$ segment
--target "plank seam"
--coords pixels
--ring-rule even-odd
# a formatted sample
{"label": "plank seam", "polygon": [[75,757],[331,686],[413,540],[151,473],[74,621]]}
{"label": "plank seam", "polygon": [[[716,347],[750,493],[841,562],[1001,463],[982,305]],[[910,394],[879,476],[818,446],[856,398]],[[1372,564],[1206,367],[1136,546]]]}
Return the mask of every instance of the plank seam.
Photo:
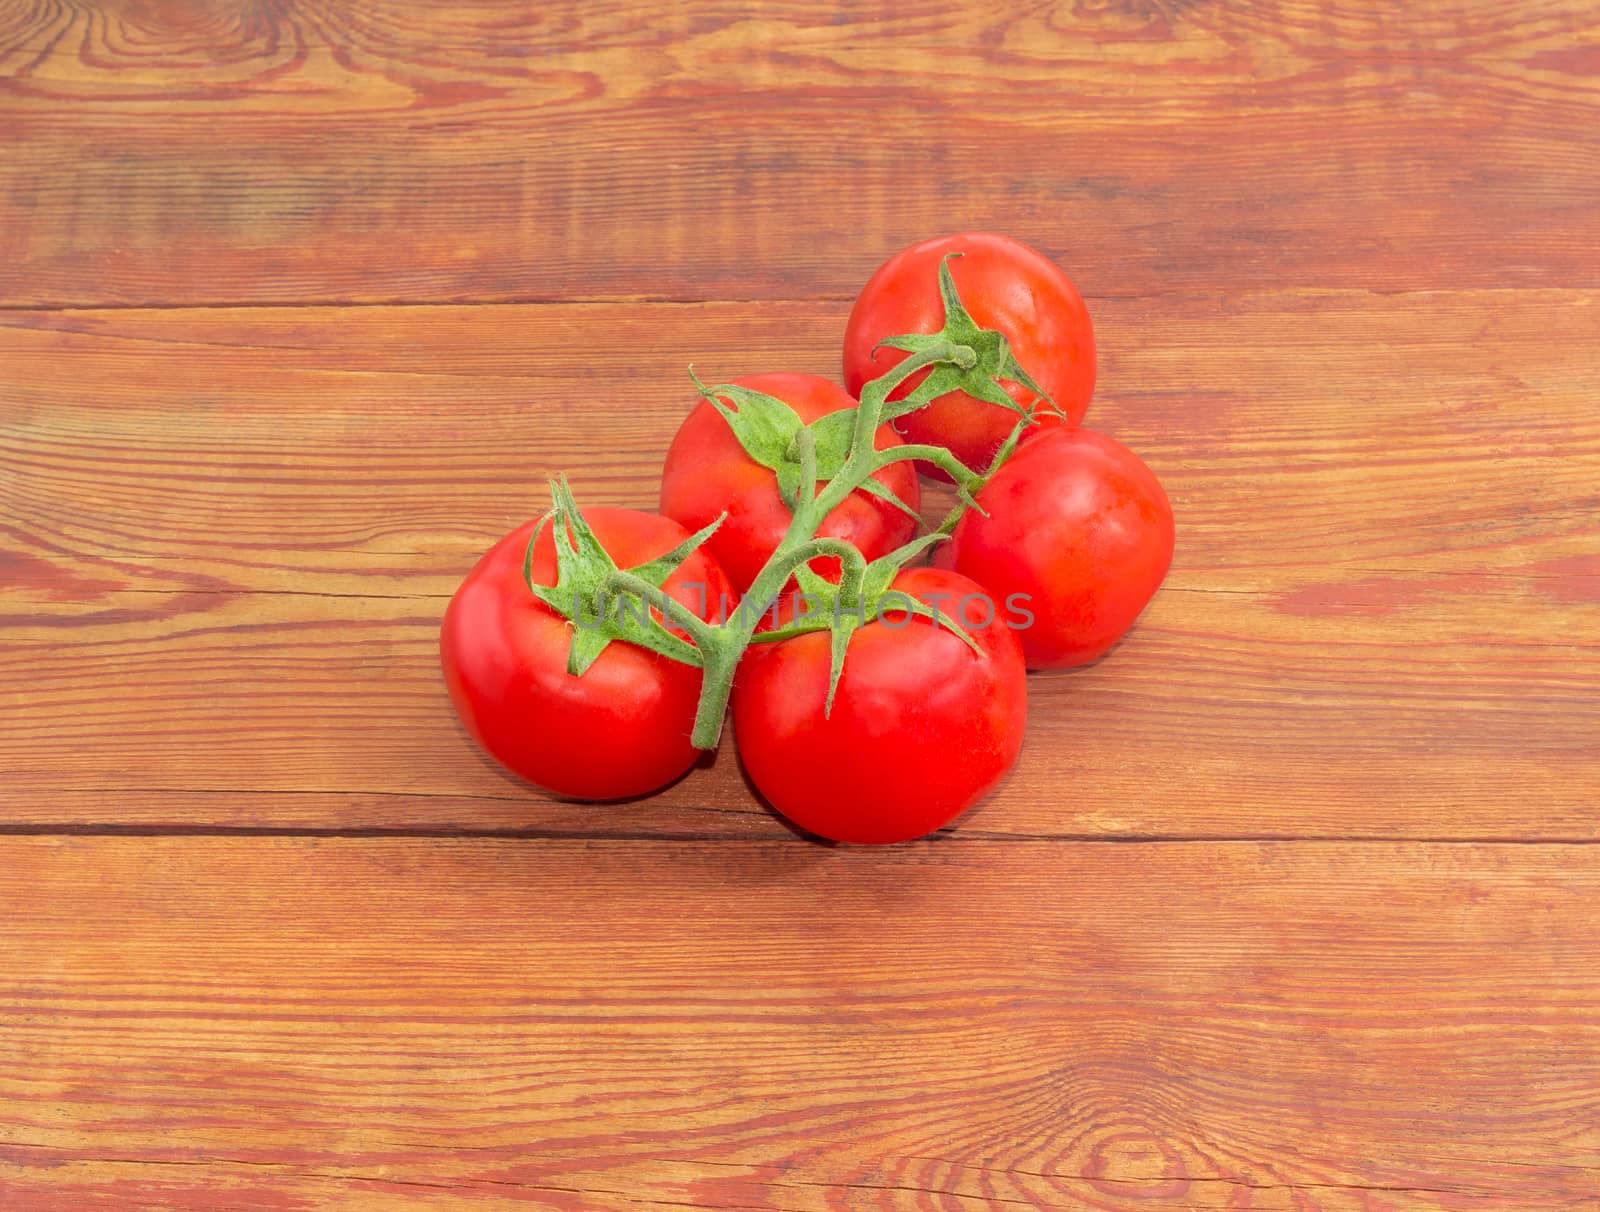
{"label": "plank seam", "polygon": [[[793,843],[793,838],[735,833],[697,832],[666,833],[637,830],[567,830],[534,828],[462,829],[415,827],[323,827],[235,825],[159,825],[100,822],[44,822],[0,825],[0,837],[30,837],[41,836],[158,838],[247,837],[364,840],[518,840],[651,842],[669,844],[694,843]],[[1587,847],[1600,845],[1600,837],[1478,835],[1460,836],[1360,834],[1226,834],[1094,833],[1008,834],[960,830],[919,840],[918,844],[976,844],[991,845],[1051,843],[1094,845],[1264,845],[1268,844],[1369,845],[1531,846]],[[806,839],[812,844],[834,848],[834,844]]]}
{"label": "plank seam", "polygon": [[[854,293],[821,293],[798,297],[743,297],[659,295],[594,295],[571,297],[548,295],[512,295],[488,298],[301,299],[285,300],[259,299],[131,302],[75,300],[46,303],[11,302],[0,298],[0,311],[16,314],[86,311],[149,311],[350,308],[435,308],[520,306],[609,307],[625,304],[661,306],[760,305],[853,304]],[[1558,284],[1452,287],[1431,286],[1410,288],[1328,287],[1315,283],[1252,287],[1235,291],[1097,291],[1088,301],[1134,302],[1159,299],[1165,302],[1217,300],[1280,295],[1400,297],[1504,293],[1595,293],[1596,287],[1590,282]]]}

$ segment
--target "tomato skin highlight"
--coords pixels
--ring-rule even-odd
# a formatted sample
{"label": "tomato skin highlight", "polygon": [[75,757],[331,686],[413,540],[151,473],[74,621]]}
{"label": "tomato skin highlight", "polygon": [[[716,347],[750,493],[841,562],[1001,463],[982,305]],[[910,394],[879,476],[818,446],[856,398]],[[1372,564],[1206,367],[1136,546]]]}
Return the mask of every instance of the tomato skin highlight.
{"label": "tomato skin highlight", "polygon": [[[776,474],[750,457],[718,411],[702,398],[680,426],[665,457],[659,509],[692,532],[712,523],[725,510],[729,516],[707,544],[740,594],[747,590],[780,542],[792,518],[780,495]],[[892,505],[858,490],[827,515],[817,535],[843,539],[855,545],[869,561],[885,554],[912,538],[917,521]],[[827,414],[854,407],[857,401],[832,381],[816,375],[780,372],[752,375],[733,380],[733,384],[784,400],[806,425]],[[908,461],[888,467],[874,476],[914,510],[920,506],[919,486],[913,465]],[[875,443],[877,450],[901,444],[901,438],[888,425],[880,426]],[[837,578],[838,560],[828,559],[812,562],[818,572]]]}
{"label": "tomato skin highlight", "polygon": [[[981,656],[933,621],[901,613],[860,627],[852,636],[830,716],[824,716],[830,665],[830,634],[820,631],[749,649],[740,668],[732,701],[737,749],[749,778],[771,805],[800,828],[836,842],[884,844],[916,839],[944,826],[985,796],[1013,766],[1020,750],[1026,719],[1025,667],[1018,639],[1002,618],[966,629],[980,647]],[[891,588],[920,599],[956,618],[962,599],[985,592],[968,578],[925,566],[900,572]],[[971,618],[982,618],[981,608],[972,606]]]}
{"label": "tomato skin highlight", "polygon": [[1030,435],[976,497],[985,514],[969,510],[936,560],[984,585],[998,602],[1024,595],[1034,623],[1017,631],[1030,670],[1055,670],[1087,664],[1108,652],[1133,624],[1162,582],[1171,564],[1175,535],[1172,507],[1157,477],[1131,450],[1094,430],[1057,430]]}
{"label": "tomato skin highlight", "polygon": [[[609,645],[580,678],[565,672],[572,624],[533,596],[523,578],[524,557],[537,523],[531,522],[506,535],[479,560],[452,597],[441,626],[440,653],[446,687],[463,726],[483,750],[508,770],[558,796],[586,800],[629,799],[658,789],[685,773],[700,754],[689,742],[701,684],[701,670],[619,640]],[[629,509],[593,508],[583,514],[601,543],[620,567],[631,567],[668,551],[689,536],[677,523],[658,515]],[[734,593],[723,572],[702,546],[668,577],[662,589],[705,619],[715,617],[722,597]],[[531,573],[536,584],[557,582],[552,524],[548,522],[535,545]]]}
{"label": "tomato skin highlight", "polygon": [[[861,289],[848,320],[844,345],[843,373],[846,389],[858,397],[865,382],[880,376],[906,356],[903,350],[877,346],[885,339],[903,334],[939,332],[945,321],[938,285],[938,266],[947,253],[962,253],[950,261],[950,271],[963,305],[979,326],[1004,333],[1016,360],[1052,398],[1068,419],[1041,413],[1039,426],[1080,425],[1092,397],[1096,374],[1095,345],[1088,311],[1076,287],[1056,264],[1022,242],[991,233],[973,232],[927,240],[905,249],[886,261]],[[983,472],[1018,419],[1016,413],[958,391],[941,395],[924,408],[893,423],[907,442],[947,446],[967,467]],[[1002,384],[1018,403],[1028,403],[1033,394],[1018,384]],[[916,374],[890,397],[903,397],[926,376]],[[948,480],[944,473],[924,465],[923,472]]]}

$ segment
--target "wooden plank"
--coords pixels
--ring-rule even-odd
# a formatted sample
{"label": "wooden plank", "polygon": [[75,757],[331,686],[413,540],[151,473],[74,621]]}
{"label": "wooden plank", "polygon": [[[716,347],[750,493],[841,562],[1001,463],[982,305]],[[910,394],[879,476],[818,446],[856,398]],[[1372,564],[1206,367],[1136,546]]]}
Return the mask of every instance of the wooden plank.
{"label": "wooden plank", "polygon": [[0,19],[0,302],[12,305],[343,300],[846,297],[896,247],[950,228],[997,227],[1035,243],[1067,265],[1089,297],[1315,284],[1369,289],[1595,285],[1600,219],[1595,63],[1600,31],[1592,5],[1469,0],[1406,6],[1271,0],[1229,5],[1122,1],[1089,5],[923,3],[893,12],[838,0],[743,7],[708,3],[554,4],[511,15],[499,4],[339,6],[300,0],[262,7],[10,5]]}
{"label": "wooden plank", "polygon": [[[546,478],[565,469],[589,501],[651,507],[666,443],[693,400],[685,365],[716,378],[778,367],[835,375],[847,306],[829,303],[196,309],[0,314],[0,407],[13,552],[10,584],[65,601],[79,579],[78,592],[291,590],[357,594],[446,595],[477,551],[544,505]],[[1372,576],[1402,576],[1413,566],[1442,573],[1582,577],[1595,498],[1597,291],[1460,291],[1394,295],[1333,291],[1105,301],[1096,310],[1104,373],[1087,421],[1133,445],[1160,470],[1183,505],[1179,573],[1217,577],[1220,588],[1301,589],[1309,567],[1369,564]]]}
{"label": "wooden plank", "polygon": [[404,1207],[524,1201],[549,1207],[926,1208],[1576,1209],[1600,1192],[1600,970],[1593,947],[1600,894],[1600,851],[1592,846],[1358,844],[934,844],[887,851],[827,850],[786,844],[17,838],[0,841],[1,1186],[10,1207]]}
{"label": "wooden plank", "polygon": [[[543,802],[480,761],[452,721],[435,672],[434,633],[447,594],[484,546],[543,506],[543,478],[568,467],[585,501],[650,506],[662,451],[687,405],[682,363],[725,377],[764,367],[830,370],[842,309],[819,303],[770,305],[267,309],[0,315],[0,421],[6,569],[0,637],[0,801],[11,824],[526,830],[563,833],[778,836],[783,828],[754,803],[730,754],[636,809],[593,809]],[[1179,515],[1180,545],[1171,579],[1129,642],[1095,668],[1035,682],[1030,739],[1015,778],[963,826],[968,835],[1336,836],[1593,838],[1600,771],[1600,419],[1593,349],[1600,317],[1592,293],[1498,291],[1376,297],[1363,293],[1109,302],[1101,316],[1108,371],[1090,420],[1143,452],[1169,485]]]}

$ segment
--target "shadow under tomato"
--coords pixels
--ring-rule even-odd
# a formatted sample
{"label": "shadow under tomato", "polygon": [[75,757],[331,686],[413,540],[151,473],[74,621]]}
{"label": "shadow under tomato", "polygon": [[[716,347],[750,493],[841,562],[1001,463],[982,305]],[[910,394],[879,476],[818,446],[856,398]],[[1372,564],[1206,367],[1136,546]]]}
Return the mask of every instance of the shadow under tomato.
{"label": "shadow under tomato", "polygon": [[1029,678],[1045,678],[1052,679],[1086,673],[1095,669],[1110,658],[1116,655],[1143,626],[1143,614],[1103,653],[1089,662],[1060,669],[1031,669],[1027,671]]}
{"label": "shadow under tomato", "polygon": [[603,806],[641,803],[653,799],[679,784],[696,770],[708,770],[715,766],[718,750],[705,751],[680,775],[651,791],[637,795],[599,799],[571,796],[548,789],[508,769],[487,754],[466,729],[452,710],[450,716],[452,726],[460,744],[470,752],[481,768],[489,772],[504,785],[521,793],[530,793],[544,799],[571,805],[588,805]]}
{"label": "shadow under tomato", "polygon": [[752,780],[742,761],[737,759],[737,747],[731,717],[725,725],[722,741],[722,746],[731,750],[740,779],[750,798],[764,812],[779,823],[790,835],[823,851],[841,849],[842,844],[812,833],[801,828],[771,805]]}
{"label": "shadow under tomato", "polygon": [[[1023,747],[1016,762],[979,801],[949,823],[921,837],[902,842],[883,844],[843,843],[814,834],[798,826],[771,805],[750,778],[742,762],[738,762],[737,768],[742,782],[753,800],[777,821],[794,837],[809,844],[817,851],[864,852],[898,850],[912,846],[961,840],[960,833],[967,829],[1012,779],[1026,757],[1027,745],[1025,737]],[[724,745],[728,744],[732,725],[724,737]]]}

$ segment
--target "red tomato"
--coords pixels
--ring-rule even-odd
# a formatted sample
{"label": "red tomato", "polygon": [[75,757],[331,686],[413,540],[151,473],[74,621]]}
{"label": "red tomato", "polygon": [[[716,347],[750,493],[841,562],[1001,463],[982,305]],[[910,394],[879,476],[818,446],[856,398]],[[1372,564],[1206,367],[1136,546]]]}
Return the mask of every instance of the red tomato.
{"label": "red tomato", "polygon": [[[707,544],[740,593],[747,590],[780,542],[792,518],[780,495],[775,471],[751,459],[716,408],[702,399],[681,425],[666,456],[660,500],[661,512],[696,532],[727,511],[728,517]],[[895,549],[913,537],[917,520],[885,501],[858,490],[827,515],[817,534],[849,541],[870,561]],[[769,373],[735,379],[733,384],[776,397],[788,404],[806,425],[827,414],[855,407],[857,402],[829,379],[805,373]],[[890,466],[874,476],[914,510],[919,507],[919,488],[915,470],[909,461]],[[888,425],[880,427],[875,444],[880,450],[901,442]],[[837,559],[814,563],[818,571],[837,576]]]}
{"label": "red tomato", "polygon": [[1017,630],[1030,669],[1059,669],[1085,664],[1105,654],[1131,626],[1158,588],[1170,565],[1174,547],[1174,519],[1168,499],[1156,475],[1130,450],[1103,434],[1081,429],[1044,432],[1024,442],[976,497],[988,516],[969,510],[936,561],[980,582],[1002,603],[1024,594],[1033,623]]}
{"label": "red tomato", "polygon": [[[589,800],[635,797],[658,789],[684,773],[699,755],[689,742],[701,684],[701,670],[624,642],[612,642],[580,677],[565,672],[573,624],[533,596],[522,576],[525,554],[536,523],[528,523],[502,539],[473,568],[451,599],[441,627],[440,648],[445,682],[458,715],[476,742],[506,768],[556,795]],[[628,509],[594,508],[583,514],[603,547],[621,568],[632,567],[666,553],[689,536],[677,523],[658,515]],[[665,580],[663,591],[709,620],[732,589],[722,571],[702,546]],[[547,525],[534,547],[531,574],[536,584],[553,585],[557,580],[552,524]]]}
{"label": "red tomato", "polygon": [[824,716],[830,669],[830,633],[816,632],[749,649],[737,675],[732,703],[738,751],[749,777],[774,808],[803,829],[838,842],[887,843],[915,839],[943,826],[981,799],[1012,768],[1021,746],[1026,716],[1025,667],[1017,639],[979,585],[949,572],[923,566],[898,573],[891,588],[924,601],[966,625],[981,651],[975,654],[960,638],[928,619],[894,612],[859,628],[851,638],[830,716]]}
{"label": "red tomato", "polygon": [[[937,333],[945,323],[938,281],[939,265],[947,253],[962,253],[948,264],[964,308],[980,327],[1003,332],[1018,363],[1053,400],[1074,426],[1080,423],[1092,396],[1095,380],[1095,347],[1088,311],[1075,286],[1055,264],[1020,241],[988,233],[966,233],[917,243],[889,259],[862,288],[848,320],[844,348],[844,386],[858,398],[865,382],[880,376],[906,356],[902,350],[877,345],[886,338],[913,333]],[[893,423],[910,443],[945,445],[969,468],[983,472],[1019,417],[1011,411],[956,390],[938,397],[926,407]],[[1021,404],[1032,400],[1032,393],[1015,383],[1005,382],[1006,391]],[[903,396],[926,376],[918,373],[894,394]],[[1042,413],[1040,426],[1061,425],[1060,419]]]}

